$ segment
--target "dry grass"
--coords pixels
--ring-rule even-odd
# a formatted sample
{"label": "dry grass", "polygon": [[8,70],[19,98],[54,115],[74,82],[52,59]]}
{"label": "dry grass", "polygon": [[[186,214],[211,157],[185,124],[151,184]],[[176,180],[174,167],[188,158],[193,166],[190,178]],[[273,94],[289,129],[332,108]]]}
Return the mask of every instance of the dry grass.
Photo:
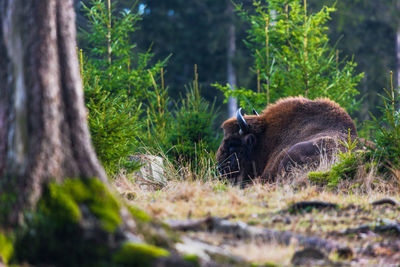
{"label": "dry grass", "polygon": [[165,187],[161,188],[131,182],[125,175],[121,175],[116,178],[114,183],[118,192],[134,204],[146,210],[152,215],[161,219],[174,219],[201,218],[210,215],[222,217],[229,216],[246,221],[252,220],[257,214],[261,214],[268,211],[272,213],[287,208],[291,203],[306,200],[318,200],[332,202],[342,205],[347,205],[351,204],[360,205],[366,205],[371,202],[378,199],[390,196],[399,199],[393,192],[380,189],[375,191],[371,190],[367,193],[341,190],[341,193],[322,189],[316,186],[308,184],[300,188],[296,187],[289,183],[269,184],[255,184],[244,189],[239,188],[222,182],[218,180],[203,181],[193,180],[175,180],[169,181]]}
{"label": "dry grass", "polygon": [[[291,174],[278,180],[273,184],[262,184],[257,182],[243,189],[223,182],[217,177],[213,176],[212,163],[208,162],[205,169],[199,175],[190,171],[190,167],[183,167],[176,169],[171,163],[166,162],[164,167],[167,182],[163,185],[130,177],[122,173],[113,181],[118,192],[132,204],[143,209],[151,215],[161,220],[172,219],[203,218],[207,216],[229,217],[233,220],[238,220],[254,225],[281,230],[288,230],[300,233],[332,238],[329,233],[370,223],[382,218],[393,220],[398,220],[400,213],[400,208],[385,207],[376,209],[369,204],[375,200],[390,197],[400,202],[398,177],[377,177],[375,168],[369,168],[367,172],[365,167],[361,166],[358,171],[355,179],[351,181],[343,181],[336,190],[328,190],[323,187],[314,185],[309,182],[307,175],[310,169],[300,168],[294,169]],[[292,244],[288,247],[270,243],[259,244],[255,242],[226,242],[223,237],[218,237],[214,234],[196,233],[197,237],[209,243],[223,247],[232,253],[252,262],[264,263],[273,262],[281,266],[290,266],[290,259],[297,247]],[[288,214],[287,209],[292,203],[305,200],[320,200],[339,204],[343,209],[326,212],[314,212],[298,215]],[[366,242],[375,242],[368,237],[360,241],[341,237],[337,239],[344,244],[351,244],[356,247],[365,247]],[[316,171],[328,170],[337,158],[322,160]],[[365,267],[375,259],[367,257]],[[364,256],[359,256],[359,265],[365,260]],[[383,258],[376,261],[387,261]],[[344,208],[354,206],[359,208]]]}
{"label": "dry grass", "polygon": [[227,248],[235,255],[237,255],[250,262],[260,264],[264,264],[268,262],[272,263],[278,266],[290,266],[291,259],[297,248],[293,245],[287,246],[283,246],[276,244],[267,244],[263,243],[259,244],[255,243],[244,243],[239,246]]}
{"label": "dry grass", "polygon": [[136,205],[143,208],[153,215],[161,219],[172,219],[199,218],[209,215],[224,217],[229,215],[239,219],[249,220],[256,214],[268,212],[275,212],[286,208],[291,203],[306,200],[317,200],[333,202],[342,205],[354,204],[359,205],[364,205],[381,198],[390,196],[395,197],[399,195],[399,179],[394,175],[390,177],[381,177],[377,175],[375,166],[367,169],[364,165],[359,167],[355,179],[341,182],[336,190],[332,191],[322,187],[311,184],[306,174],[311,171],[326,171],[338,161],[338,156],[329,158],[322,157],[318,166],[313,168],[302,167],[292,169],[290,173],[280,178],[273,184],[262,184],[257,181],[243,190],[237,187],[221,181],[220,177],[215,177],[215,167],[210,159],[205,159],[197,169],[197,173],[192,172],[190,166],[183,166],[178,169],[164,157],[164,173],[166,180],[165,186],[135,177],[127,177],[123,172],[115,178],[114,183],[119,193]]}

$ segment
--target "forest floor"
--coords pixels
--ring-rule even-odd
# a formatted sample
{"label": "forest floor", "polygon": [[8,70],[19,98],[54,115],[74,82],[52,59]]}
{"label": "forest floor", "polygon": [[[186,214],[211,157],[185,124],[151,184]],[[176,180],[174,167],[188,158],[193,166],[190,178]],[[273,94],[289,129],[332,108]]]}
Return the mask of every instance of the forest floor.
{"label": "forest floor", "polygon": [[370,190],[360,193],[345,189],[333,191],[307,184],[296,188],[291,183],[263,184],[253,184],[243,189],[223,183],[217,180],[209,181],[169,181],[163,188],[147,184],[134,183],[132,179],[122,175],[116,179],[114,184],[121,195],[133,204],[143,209],[153,216],[185,232],[185,234],[195,239],[218,247],[230,254],[247,261],[265,266],[291,266],[295,265],[314,266],[399,266],[400,260],[400,198],[398,194],[382,190]]}

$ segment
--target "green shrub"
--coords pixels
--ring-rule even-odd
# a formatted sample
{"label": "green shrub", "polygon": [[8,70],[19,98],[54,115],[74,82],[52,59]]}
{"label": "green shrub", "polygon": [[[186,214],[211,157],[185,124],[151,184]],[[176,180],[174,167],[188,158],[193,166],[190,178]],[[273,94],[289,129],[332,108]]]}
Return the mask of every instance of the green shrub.
{"label": "green shrub", "polygon": [[198,166],[202,159],[210,157],[210,151],[215,151],[219,143],[219,137],[214,128],[218,111],[215,107],[215,102],[211,104],[200,96],[197,78],[197,73],[195,73],[196,77],[192,85],[187,90],[185,97],[181,97],[180,102],[176,104],[176,108],[172,116],[174,117],[170,123],[170,127],[167,135],[165,147],[169,151],[173,158],[179,162],[183,162],[190,163],[194,167]]}
{"label": "green shrub", "polygon": [[330,19],[330,15],[335,9],[331,7],[325,7],[316,14],[307,14],[306,1],[303,6],[299,0],[265,0],[263,1],[253,1],[254,10],[244,10],[241,5],[237,5],[237,11],[251,25],[246,42],[247,47],[251,50],[254,60],[253,71],[257,72],[258,82],[258,90],[252,90],[245,88],[237,88],[233,91],[228,86],[216,85],[225,94],[226,100],[230,96],[237,97],[241,102],[242,107],[251,110],[253,106],[258,109],[264,108],[267,103],[271,103],[282,97],[302,95],[312,99],[319,97],[327,97],[337,102],[348,111],[354,110],[357,106],[355,97],[359,92],[355,89],[363,75],[355,73],[355,63],[351,60],[339,59],[338,51],[330,46],[327,34],[327,28],[324,24]]}
{"label": "green shrub", "polygon": [[399,94],[395,92],[393,85],[392,72],[391,73],[391,87],[390,91],[384,89],[386,95],[381,95],[383,106],[381,108],[383,115],[378,119],[370,113],[372,120],[370,124],[373,140],[376,146],[372,151],[375,155],[377,159],[381,161],[386,167],[384,168],[395,169],[400,169],[400,161],[399,157],[400,153],[400,115],[399,111],[400,103],[400,98]]}
{"label": "green shrub", "polygon": [[359,166],[365,163],[365,152],[361,151],[357,151],[350,154],[340,154],[338,162],[332,165],[331,169],[327,171],[317,172],[308,172],[308,179],[312,182],[319,185],[325,185],[332,189],[337,187],[342,180],[354,180],[357,174]]}
{"label": "green shrub", "polygon": [[131,39],[133,34],[137,29],[136,23],[141,19],[140,15],[132,10],[123,10],[119,14],[114,16],[116,12],[115,7],[119,1],[112,1],[111,7],[107,7],[104,0],[92,0],[89,6],[84,5],[85,14],[89,22],[89,31],[82,30],[81,35],[86,48],[83,52],[88,56],[88,63],[93,66],[91,75],[99,77],[99,82],[103,88],[113,94],[118,93],[122,93],[133,98],[140,103],[148,100],[157,101],[151,98],[154,77],[158,77],[162,69],[165,65],[167,59],[152,66],[150,65],[150,61],[153,57],[149,50],[145,53],[141,53],[135,49],[136,45]]}
{"label": "green shrub", "polygon": [[[114,174],[118,172],[119,168],[123,168],[129,171],[133,171],[139,167],[138,163],[128,160],[128,156],[134,153],[138,144],[136,137],[139,133],[140,124],[138,118],[140,111],[140,106],[136,105],[136,101],[121,94],[111,96],[111,92],[104,91],[96,81],[97,77],[91,84],[87,79],[85,83],[85,97],[88,110],[88,123],[91,133],[93,145],[100,160],[107,173]],[[86,71],[85,79],[89,78],[88,70]]]}
{"label": "green shrub", "polygon": [[140,15],[131,10],[122,12],[119,16],[112,16],[116,11],[114,7],[118,1],[113,1],[112,7],[107,7],[103,0],[92,0],[88,6],[84,5],[85,14],[89,22],[89,31],[82,30],[83,41],[85,45],[84,51],[80,53],[83,82],[86,103],[89,110],[88,119],[93,142],[97,154],[108,174],[114,175],[121,167],[130,171],[138,169],[139,163],[128,161],[128,156],[138,151],[139,143],[138,139],[146,126],[140,118],[145,116],[141,107],[146,105],[150,107],[158,103],[157,93],[153,89],[153,85],[166,61],[160,62],[151,67],[149,62],[152,56],[148,50],[145,54],[134,51],[135,45],[130,39],[132,34],[137,28],[135,24],[140,19]]}
{"label": "green shrub", "polygon": [[322,185],[326,185],[330,188],[336,188],[342,180],[352,180],[356,177],[358,170],[359,166],[365,163],[367,156],[365,152],[360,150],[355,151],[357,148],[358,143],[358,139],[354,140],[351,139],[350,130],[349,131],[348,141],[344,142],[339,141],[348,152],[339,152],[338,156],[339,158],[337,162],[330,167],[332,168],[328,171],[318,172],[310,172],[308,175],[308,179],[312,182],[316,184]]}
{"label": "green shrub", "polygon": [[144,146],[144,152],[147,153],[151,150],[151,153],[158,153],[162,150],[169,131],[175,131],[171,127],[170,123],[173,119],[172,115],[167,106],[171,103],[168,93],[168,88],[164,87],[163,73],[163,69],[161,69],[161,86],[158,86],[153,76],[152,75],[153,88],[154,90],[148,92],[148,99],[146,107],[146,111],[143,130],[140,139]]}

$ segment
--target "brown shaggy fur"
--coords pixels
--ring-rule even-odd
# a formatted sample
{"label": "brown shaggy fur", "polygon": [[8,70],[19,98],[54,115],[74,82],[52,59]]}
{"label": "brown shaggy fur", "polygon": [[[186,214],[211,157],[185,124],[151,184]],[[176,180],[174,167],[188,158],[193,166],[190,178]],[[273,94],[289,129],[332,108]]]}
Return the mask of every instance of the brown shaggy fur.
{"label": "brown shaggy fur", "polygon": [[282,171],[287,170],[288,165],[302,164],[318,162],[321,153],[331,154],[333,149],[339,147],[337,140],[347,140],[349,129],[353,140],[357,135],[354,123],[346,111],[336,103],[326,98],[311,100],[301,97],[288,97],[280,100],[274,104],[267,107],[260,116],[250,115],[243,116],[249,126],[249,133],[245,135],[239,135],[239,128],[236,118],[230,118],[221,125],[224,130],[224,138],[217,152],[217,158],[221,171],[227,175],[229,179],[236,183],[241,183],[259,177],[268,181],[274,181],[276,176]]}

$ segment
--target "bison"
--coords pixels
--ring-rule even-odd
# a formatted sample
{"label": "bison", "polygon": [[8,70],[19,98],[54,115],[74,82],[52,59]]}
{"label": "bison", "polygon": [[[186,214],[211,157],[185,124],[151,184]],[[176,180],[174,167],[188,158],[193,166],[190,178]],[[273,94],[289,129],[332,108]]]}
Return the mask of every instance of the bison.
{"label": "bison", "polygon": [[312,100],[302,97],[288,97],[280,100],[274,104],[270,105],[259,115],[242,115],[239,108],[236,118],[230,118],[223,123],[224,137],[216,155],[220,172],[233,183],[244,184],[259,176],[263,181],[272,182],[276,179],[277,175],[289,170],[292,165],[317,164],[321,158],[321,153],[329,156],[338,149],[344,149],[337,140],[348,141],[349,132],[352,139],[357,138],[357,134],[355,124],[346,111],[336,103],[326,98]]}

